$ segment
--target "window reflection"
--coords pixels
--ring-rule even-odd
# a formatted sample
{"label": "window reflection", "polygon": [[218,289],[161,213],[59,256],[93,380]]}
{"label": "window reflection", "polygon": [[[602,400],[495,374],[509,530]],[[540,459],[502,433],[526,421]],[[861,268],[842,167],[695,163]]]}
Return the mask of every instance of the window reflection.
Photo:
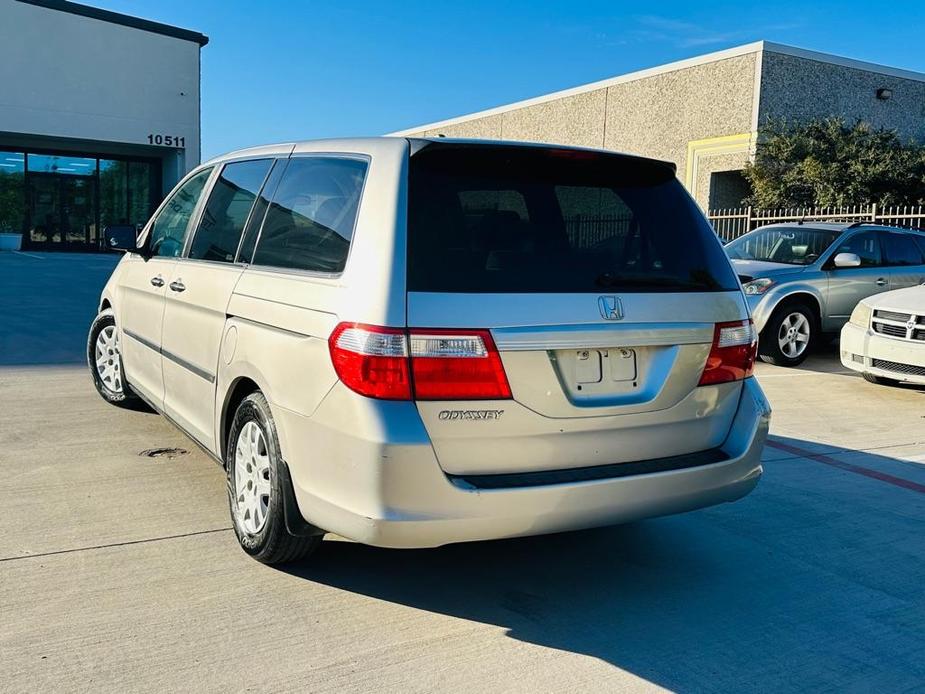
{"label": "window reflection", "polygon": [[24,248],[99,250],[104,228],[113,225],[130,225],[140,228],[145,224],[160,198],[160,165],[153,161],[70,155],[66,153],[0,151],[0,233],[22,233]]}
{"label": "window reflection", "polygon": [[155,176],[154,167],[150,162],[129,161],[128,166],[128,184],[127,188],[128,198],[127,204],[128,210],[128,221],[140,229],[147,221],[153,211]]}
{"label": "window reflection", "polygon": [[0,151],[0,233],[22,233],[25,223],[25,190],[24,185],[25,155],[21,153]]}
{"label": "window reflection", "polygon": [[103,229],[109,226],[129,224],[127,182],[127,162],[101,159],[99,163],[99,190],[100,224]]}
{"label": "window reflection", "polygon": [[30,154],[28,158],[28,170],[32,172],[53,173],[59,174],[93,176],[96,172],[96,159],[63,155]]}

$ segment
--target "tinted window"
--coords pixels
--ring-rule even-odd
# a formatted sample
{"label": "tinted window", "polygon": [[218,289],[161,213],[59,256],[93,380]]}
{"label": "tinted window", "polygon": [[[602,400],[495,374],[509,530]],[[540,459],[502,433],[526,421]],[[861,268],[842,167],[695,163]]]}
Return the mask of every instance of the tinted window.
{"label": "tinted window", "polygon": [[739,289],[738,282],[711,228],[666,164],[623,156],[545,148],[432,144],[410,158],[408,284],[410,291],[455,292],[598,292],[609,289],[637,291],[707,291]]}
{"label": "tinted window", "polygon": [[255,204],[246,226],[238,254],[238,262],[251,263],[259,231],[263,223],[272,196],[275,192],[287,164],[287,160],[278,160],[274,165],[265,182]]}
{"label": "tinted window", "polygon": [[148,244],[153,255],[174,257],[179,256],[183,248],[190,219],[212,169],[205,169],[188,180],[170,197],[153,224]]}
{"label": "tinted window", "polygon": [[266,215],[253,260],[255,264],[331,273],[341,272],[345,265],[368,164],[358,159],[319,157],[291,158],[283,175]]}
{"label": "tinted window", "polygon": [[265,159],[232,163],[225,166],[213,187],[189,251],[189,258],[226,262],[233,262],[243,230],[257,195],[273,161]]}
{"label": "tinted window", "polygon": [[914,238],[923,257],[925,257],[925,235],[915,234],[913,238]]}
{"label": "tinted window", "polygon": [[846,240],[840,243],[832,257],[840,253],[853,253],[859,256],[861,260],[861,267],[869,267],[881,265],[881,252],[878,232],[869,231],[855,234]]}
{"label": "tinted window", "polygon": [[923,261],[922,254],[911,235],[892,233],[888,233],[882,236],[884,244],[884,250],[887,264],[895,266],[922,265]]}

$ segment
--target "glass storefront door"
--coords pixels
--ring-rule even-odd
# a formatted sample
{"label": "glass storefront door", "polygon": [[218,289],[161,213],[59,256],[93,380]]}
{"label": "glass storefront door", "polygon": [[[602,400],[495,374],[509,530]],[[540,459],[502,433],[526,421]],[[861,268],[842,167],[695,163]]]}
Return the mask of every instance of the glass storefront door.
{"label": "glass storefront door", "polygon": [[100,251],[104,230],[111,225],[131,225],[141,229],[161,199],[160,163],[154,159],[120,158],[26,151],[12,149],[0,151],[0,233],[22,234],[22,250],[49,250]]}
{"label": "glass storefront door", "polygon": [[30,226],[28,239],[28,246],[38,248],[44,245],[51,245],[62,242],[61,228],[60,201],[60,182],[55,175],[31,175],[29,179],[28,191],[30,195]]}
{"label": "glass storefront door", "polygon": [[61,178],[61,194],[63,223],[62,228],[66,243],[74,246],[99,247],[99,232],[97,227],[96,202],[96,177],[81,177]]}
{"label": "glass storefront door", "polygon": [[30,195],[30,227],[27,241],[30,248],[52,250],[88,250],[98,246],[96,179],[95,175],[81,175],[50,173],[29,173],[27,189]]}

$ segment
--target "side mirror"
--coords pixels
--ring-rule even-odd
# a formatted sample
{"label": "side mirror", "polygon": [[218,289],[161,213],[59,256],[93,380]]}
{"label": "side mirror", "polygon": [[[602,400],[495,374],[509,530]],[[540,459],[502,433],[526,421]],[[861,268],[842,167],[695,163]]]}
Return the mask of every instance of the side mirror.
{"label": "side mirror", "polygon": [[137,243],[137,229],[132,225],[113,225],[105,228],[104,235],[104,245],[105,249],[123,252],[138,252]]}
{"label": "side mirror", "polygon": [[861,264],[861,258],[855,253],[842,252],[837,254],[834,258],[834,263],[835,267],[840,267],[844,268],[849,267],[859,267]]}

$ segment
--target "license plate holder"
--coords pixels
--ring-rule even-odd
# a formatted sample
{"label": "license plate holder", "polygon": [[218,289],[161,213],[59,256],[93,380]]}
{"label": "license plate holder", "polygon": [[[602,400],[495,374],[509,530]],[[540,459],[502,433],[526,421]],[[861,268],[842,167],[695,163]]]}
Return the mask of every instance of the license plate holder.
{"label": "license plate holder", "polygon": [[609,368],[610,380],[615,382],[634,381],[637,375],[636,354],[635,350],[626,348],[612,348],[604,351],[605,359]]}

